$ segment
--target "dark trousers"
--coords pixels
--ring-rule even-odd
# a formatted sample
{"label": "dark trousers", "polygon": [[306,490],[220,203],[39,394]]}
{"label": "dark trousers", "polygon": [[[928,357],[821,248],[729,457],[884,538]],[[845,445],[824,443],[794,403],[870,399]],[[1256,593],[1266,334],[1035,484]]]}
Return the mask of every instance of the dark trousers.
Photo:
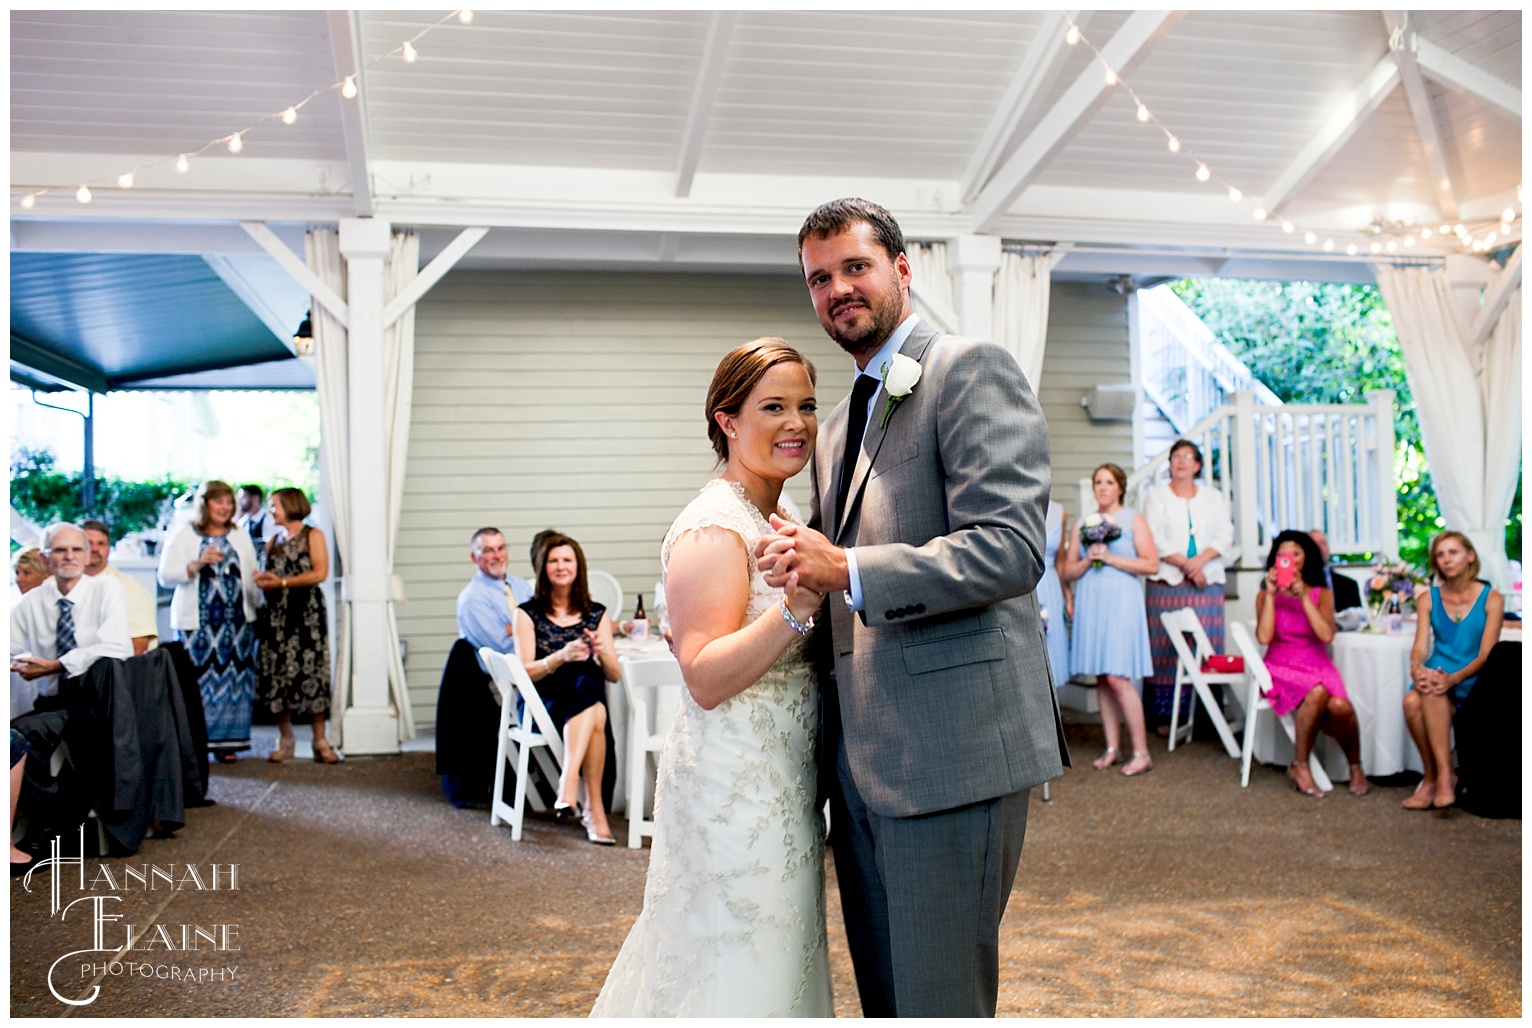
{"label": "dark trousers", "polygon": [[857,790],[838,736],[834,742],[838,787],[830,788],[832,846],[848,939],[864,1016],[994,1017],[998,990],[998,928],[1015,878],[1025,833],[1029,790],[950,810],[908,818],[882,816],[868,809]]}

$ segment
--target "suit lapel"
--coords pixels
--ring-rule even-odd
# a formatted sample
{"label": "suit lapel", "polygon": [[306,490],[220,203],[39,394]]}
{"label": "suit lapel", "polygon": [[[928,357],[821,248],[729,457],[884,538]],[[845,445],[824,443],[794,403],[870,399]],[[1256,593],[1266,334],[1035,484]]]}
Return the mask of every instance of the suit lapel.
{"label": "suit lapel", "polygon": [[[837,511],[835,542],[839,543],[850,517],[850,512],[856,509],[865,483],[887,433],[887,428],[899,415],[897,406],[885,425],[883,415],[888,402],[887,394],[879,391],[870,414],[847,498],[846,511]],[[937,333],[922,320],[916,326],[900,349],[900,353],[919,362]],[[840,443],[834,452],[842,452],[844,445],[847,418],[841,417],[836,436]],[[848,404],[844,402],[835,412],[839,413]],[[873,373],[881,376],[880,369],[868,369]]]}

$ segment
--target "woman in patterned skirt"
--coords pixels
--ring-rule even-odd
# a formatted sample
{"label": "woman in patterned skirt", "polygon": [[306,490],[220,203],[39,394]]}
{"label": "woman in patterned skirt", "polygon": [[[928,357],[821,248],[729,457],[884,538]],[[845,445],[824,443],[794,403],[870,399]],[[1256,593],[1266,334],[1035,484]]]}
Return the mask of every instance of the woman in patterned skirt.
{"label": "woman in patterned skirt", "polygon": [[195,495],[192,520],[173,531],[166,545],[157,571],[160,584],[173,589],[170,618],[196,670],[207,729],[209,751],[222,762],[233,762],[238,752],[250,748],[250,731],[256,675],[256,612],[263,596],[255,581],[257,561],[248,532],[234,523],[235,499],[233,489],[225,482],[211,479],[200,486]]}
{"label": "woman in patterned skirt", "polygon": [[270,499],[270,512],[277,531],[266,547],[266,569],[256,576],[257,583],[267,594],[267,608],[262,620],[257,703],[278,716],[280,743],[267,757],[276,763],[294,756],[295,742],[292,726],[294,718],[313,720],[313,760],[331,765],[341,759],[325,737],[325,725],[331,702],[331,675],[326,607],[320,586],[328,576],[328,552],[323,531],[303,524],[312,507],[301,489],[285,488],[274,491]]}

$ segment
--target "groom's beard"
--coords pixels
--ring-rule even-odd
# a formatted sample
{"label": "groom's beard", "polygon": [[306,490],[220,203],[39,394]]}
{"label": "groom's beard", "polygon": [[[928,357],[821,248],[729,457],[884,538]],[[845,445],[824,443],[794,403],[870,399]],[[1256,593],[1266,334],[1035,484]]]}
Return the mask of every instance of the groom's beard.
{"label": "groom's beard", "polygon": [[[875,353],[902,322],[903,297],[895,282],[891,295],[877,297],[862,295],[844,300],[829,312],[831,320],[821,323],[828,335],[849,354]],[[847,303],[862,303],[866,308],[854,323],[842,324],[835,319],[837,309]]]}

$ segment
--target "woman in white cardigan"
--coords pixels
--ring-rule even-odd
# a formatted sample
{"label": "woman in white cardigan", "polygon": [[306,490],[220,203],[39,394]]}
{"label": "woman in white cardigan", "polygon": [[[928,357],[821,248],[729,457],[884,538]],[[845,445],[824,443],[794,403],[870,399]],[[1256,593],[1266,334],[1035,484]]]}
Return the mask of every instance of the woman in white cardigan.
{"label": "woman in white cardigan", "polygon": [[[1170,481],[1149,492],[1142,511],[1160,552],[1160,568],[1146,581],[1146,599],[1154,673],[1144,690],[1148,719],[1163,734],[1167,734],[1174,698],[1177,655],[1159,617],[1163,611],[1194,608],[1214,648],[1222,653],[1224,641],[1224,560],[1234,545],[1234,530],[1226,497],[1219,490],[1195,482],[1203,467],[1202,451],[1190,440],[1177,439],[1170,452]],[[1191,712],[1191,689],[1183,688],[1180,722],[1184,724]]]}
{"label": "woman in white cardigan", "polygon": [[207,728],[209,750],[222,762],[233,762],[238,752],[249,749],[253,698],[256,682],[256,611],[265,599],[254,578],[259,566],[248,531],[234,523],[235,501],[233,489],[225,482],[209,479],[196,492],[192,520],[175,529],[162,551],[158,572],[159,583],[174,590],[170,618],[196,669]]}

